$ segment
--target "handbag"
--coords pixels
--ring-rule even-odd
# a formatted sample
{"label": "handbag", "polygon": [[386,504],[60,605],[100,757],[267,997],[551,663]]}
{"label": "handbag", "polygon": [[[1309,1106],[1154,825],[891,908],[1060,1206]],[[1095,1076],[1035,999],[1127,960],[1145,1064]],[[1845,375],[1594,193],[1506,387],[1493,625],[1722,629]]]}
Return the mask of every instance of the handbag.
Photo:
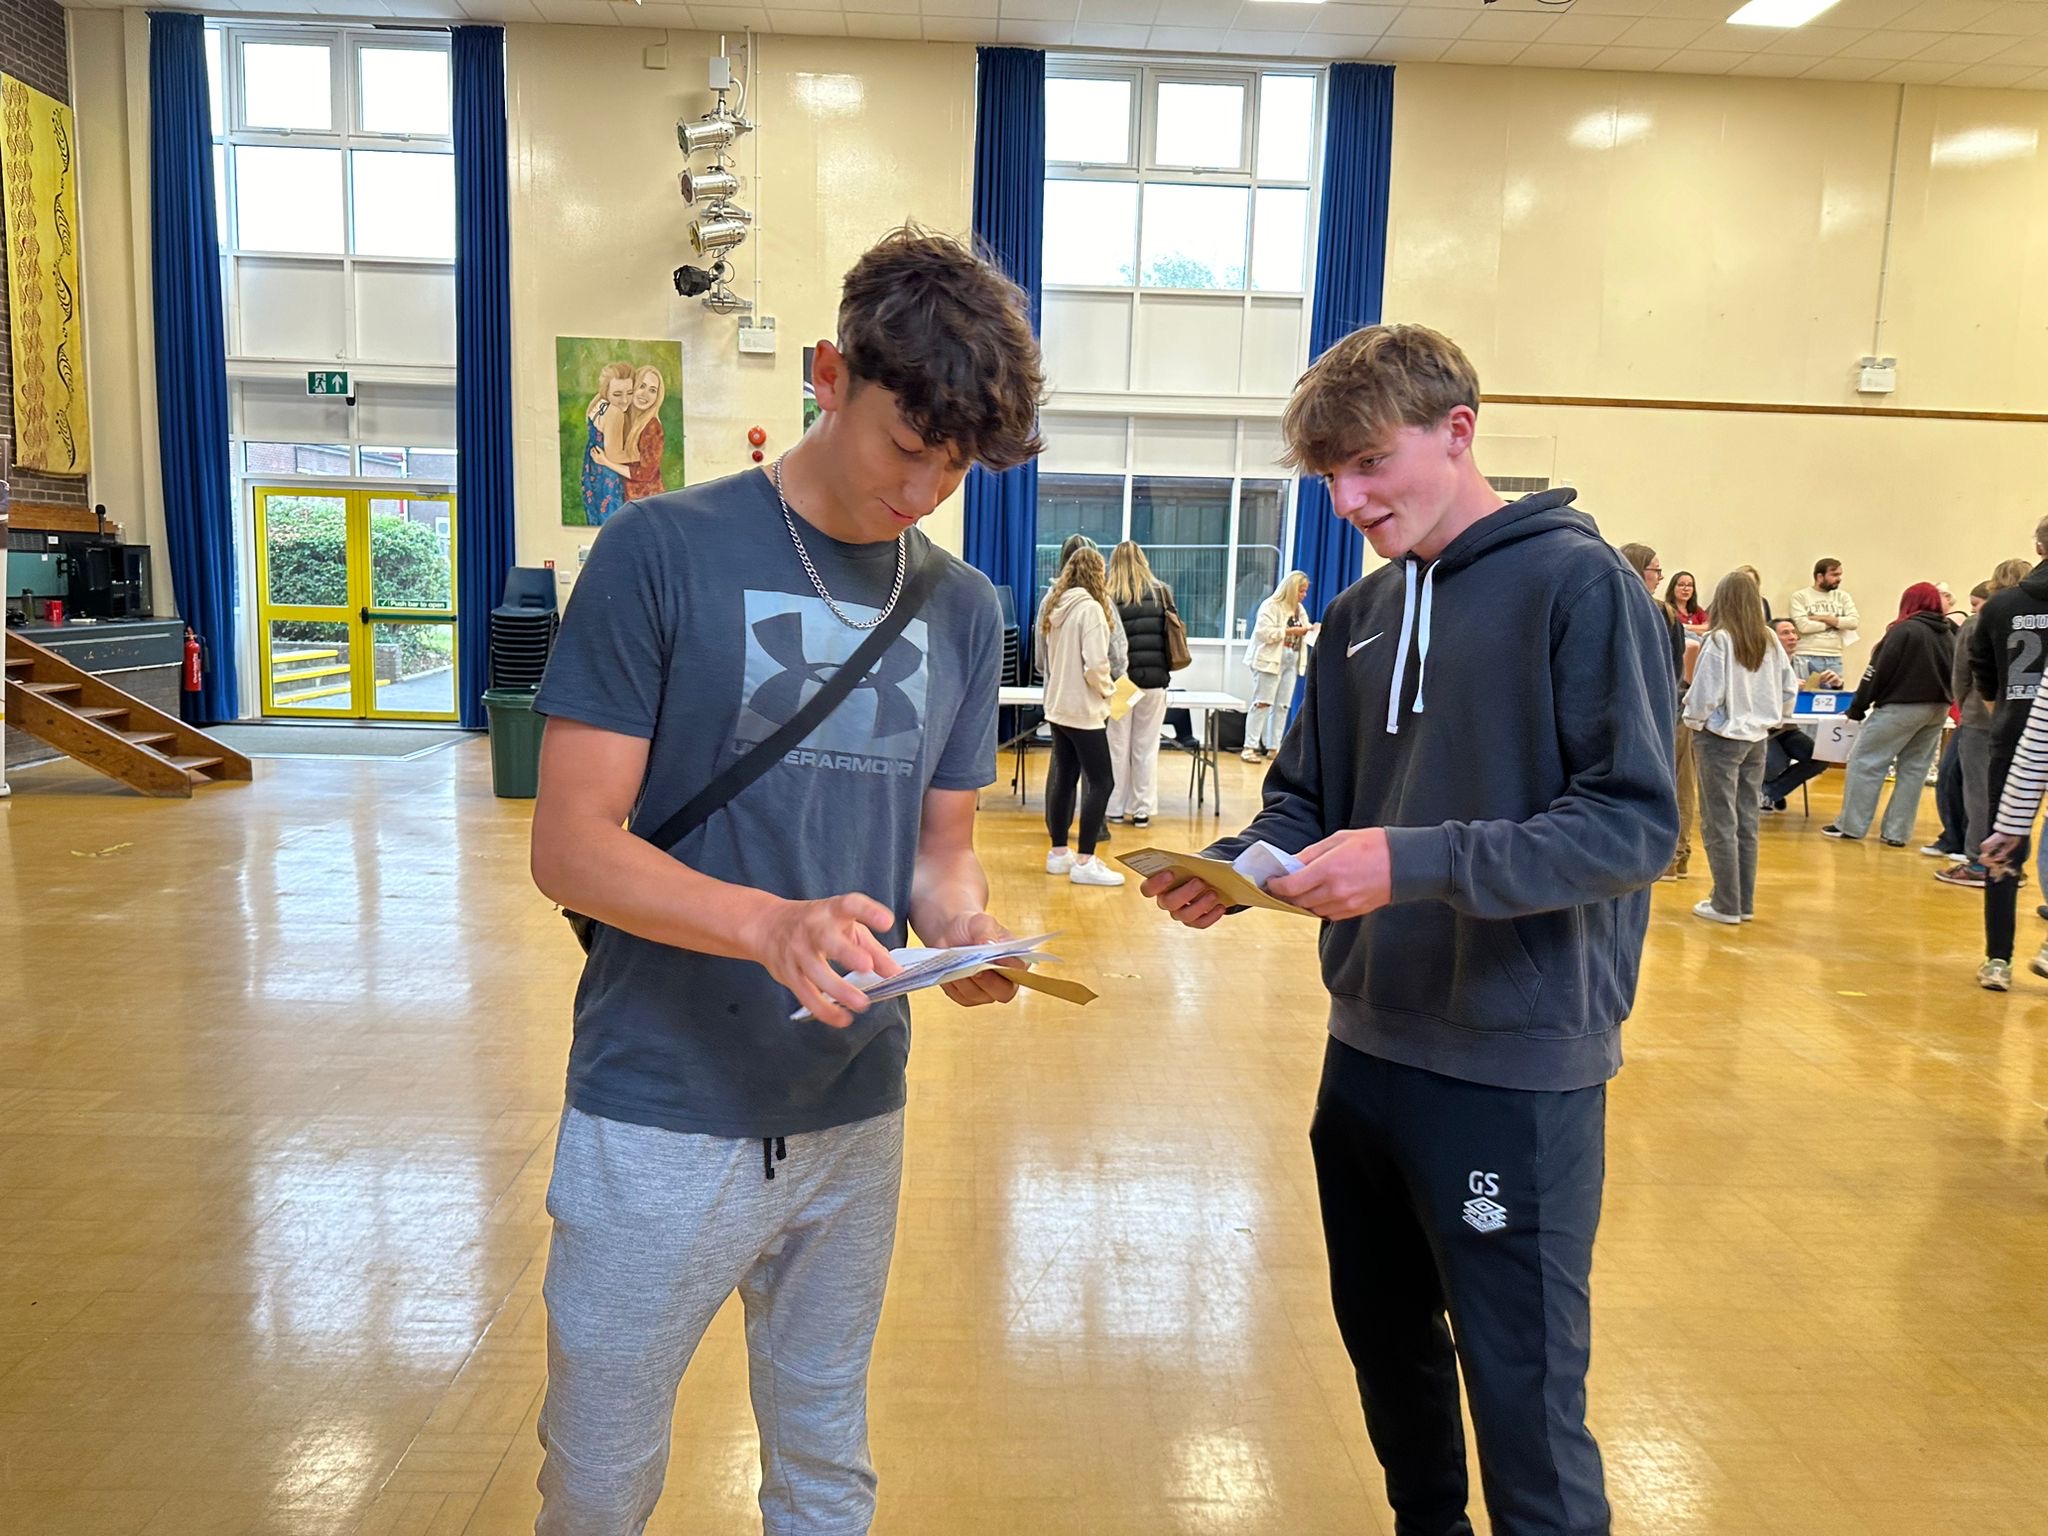
{"label": "handbag", "polygon": [[[793,716],[764,741],[732,763],[677,812],[645,839],[671,853],[690,835],[808,737],[866,677],[922,607],[940,578],[946,561],[929,551],[886,619],[868,633],[853,654]],[[600,924],[589,916],[563,907],[562,912],[584,953],[589,954]]]}
{"label": "handbag", "polygon": [[1185,624],[1178,613],[1170,589],[1161,585],[1165,608],[1164,623],[1164,638],[1169,672],[1181,671],[1192,664],[1192,655]]}

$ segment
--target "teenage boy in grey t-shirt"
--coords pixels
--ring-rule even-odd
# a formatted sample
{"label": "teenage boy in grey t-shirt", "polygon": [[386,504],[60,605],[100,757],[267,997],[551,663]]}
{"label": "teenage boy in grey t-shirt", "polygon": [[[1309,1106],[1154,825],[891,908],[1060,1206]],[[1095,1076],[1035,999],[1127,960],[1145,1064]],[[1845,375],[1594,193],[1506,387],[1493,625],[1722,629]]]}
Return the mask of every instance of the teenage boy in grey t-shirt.
{"label": "teenage boy in grey t-shirt", "polygon": [[[548,719],[533,833],[533,874],[544,893],[600,923],[577,995],[567,1097],[547,1206],[555,1222],[546,1283],[550,1379],[541,1415],[543,1535],[639,1531],[660,1496],[677,1386],[705,1327],[735,1288],[745,1303],[750,1382],[762,1447],[761,1506],[767,1535],[867,1532],[877,1484],[866,1446],[866,1374],[890,1260],[900,1176],[908,1011],[903,1000],[870,1006],[840,971],[894,971],[887,952],[911,929],[935,947],[1001,938],[972,840],[976,790],[994,780],[1001,615],[988,579],[934,545],[914,526],[957,488],[971,462],[1002,469],[1034,456],[1042,375],[1021,292],[956,241],[903,229],[868,252],[845,280],[837,345],[819,343],[813,375],[822,417],[776,465],[631,505],[607,524],[580,579],[536,706]],[[643,840],[723,770],[786,723],[935,560],[941,573],[923,606],[858,685],[806,739],[673,851]],[[1015,984],[987,975],[947,987],[961,1005],[1009,1001]]]}

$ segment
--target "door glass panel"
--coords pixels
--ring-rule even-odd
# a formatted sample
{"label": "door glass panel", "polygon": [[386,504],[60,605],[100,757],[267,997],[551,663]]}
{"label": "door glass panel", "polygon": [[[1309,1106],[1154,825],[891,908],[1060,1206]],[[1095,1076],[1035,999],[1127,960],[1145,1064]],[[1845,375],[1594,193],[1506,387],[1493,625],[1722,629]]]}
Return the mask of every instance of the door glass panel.
{"label": "door glass panel", "polygon": [[449,714],[455,711],[454,630],[452,625],[403,622],[376,622],[371,628],[375,685],[374,711],[383,714]]}
{"label": "door glass panel", "polygon": [[346,539],[346,501],[339,495],[272,495],[265,499],[263,520],[268,583],[267,600],[271,605],[340,607],[349,602]]}
{"label": "door glass panel", "polygon": [[371,607],[446,611],[453,605],[453,578],[450,537],[450,504],[444,500],[376,496],[370,503]]}
{"label": "door glass panel", "polygon": [[351,710],[351,625],[337,622],[273,621],[269,625],[270,654],[267,712],[347,712]]}

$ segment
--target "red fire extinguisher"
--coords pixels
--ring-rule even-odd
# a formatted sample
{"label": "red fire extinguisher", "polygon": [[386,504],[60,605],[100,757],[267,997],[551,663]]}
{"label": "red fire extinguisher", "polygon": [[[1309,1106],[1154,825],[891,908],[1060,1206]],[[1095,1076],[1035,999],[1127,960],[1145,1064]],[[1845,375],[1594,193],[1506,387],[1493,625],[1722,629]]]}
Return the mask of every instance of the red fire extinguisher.
{"label": "red fire extinguisher", "polygon": [[201,644],[189,625],[185,631],[183,658],[183,692],[197,694],[202,689],[202,657]]}

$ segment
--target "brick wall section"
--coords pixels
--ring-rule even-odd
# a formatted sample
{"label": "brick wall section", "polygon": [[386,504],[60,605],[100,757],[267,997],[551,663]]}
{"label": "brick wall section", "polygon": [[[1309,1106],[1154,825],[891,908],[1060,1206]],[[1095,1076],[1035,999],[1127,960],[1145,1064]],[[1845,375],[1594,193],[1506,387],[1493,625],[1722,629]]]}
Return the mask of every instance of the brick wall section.
{"label": "brick wall section", "polygon": [[[65,15],[57,0],[0,0],[0,72],[61,100],[70,102]],[[83,478],[46,476],[16,467],[9,476],[13,497],[18,500],[83,506],[88,502]],[[0,432],[13,439],[12,389],[13,381],[4,271],[5,251],[4,227],[0,227]],[[0,226],[4,226],[4,210],[0,210]]]}

